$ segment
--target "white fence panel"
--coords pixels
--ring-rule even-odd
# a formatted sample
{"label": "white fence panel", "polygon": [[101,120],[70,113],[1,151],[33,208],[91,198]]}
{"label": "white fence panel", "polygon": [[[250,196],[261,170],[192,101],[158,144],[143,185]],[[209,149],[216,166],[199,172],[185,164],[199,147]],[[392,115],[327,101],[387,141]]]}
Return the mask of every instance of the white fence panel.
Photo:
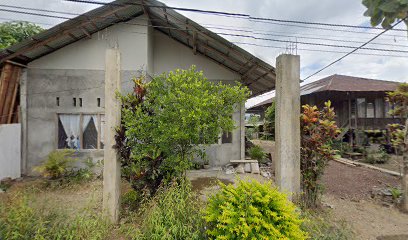
{"label": "white fence panel", "polygon": [[21,175],[21,124],[4,124],[0,126],[0,180],[7,177],[15,178],[19,178]]}

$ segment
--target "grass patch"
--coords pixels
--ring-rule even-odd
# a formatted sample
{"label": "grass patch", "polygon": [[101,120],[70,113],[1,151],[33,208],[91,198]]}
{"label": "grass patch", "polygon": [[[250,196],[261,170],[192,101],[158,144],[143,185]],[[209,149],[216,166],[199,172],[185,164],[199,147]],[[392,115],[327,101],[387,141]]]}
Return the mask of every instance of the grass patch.
{"label": "grass patch", "polygon": [[302,229],[309,233],[310,239],[327,240],[349,240],[356,239],[350,227],[343,221],[336,221],[331,217],[329,213],[325,212],[303,212],[304,218],[307,219],[303,222]]}

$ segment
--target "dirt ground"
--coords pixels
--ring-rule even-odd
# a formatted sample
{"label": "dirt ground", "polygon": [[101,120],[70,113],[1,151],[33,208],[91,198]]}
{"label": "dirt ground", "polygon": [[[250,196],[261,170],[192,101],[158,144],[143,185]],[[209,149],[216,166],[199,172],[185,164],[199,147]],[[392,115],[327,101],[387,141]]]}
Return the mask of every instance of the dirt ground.
{"label": "dirt ground", "polygon": [[[372,198],[375,189],[386,189],[392,187],[396,187],[400,185],[400,179],[396,177],[374,170],[361,167],[354,167],[336,162],[332,161],[329,164],[322,179],[325,193],[323,197],[324,205],[329,207],[337,220],[344,220],[349,224],[356,235],[357,239],[369,240],[373,239],[384,240],[408,240],[408,214],[402,213],[386,199],[376,197]],[[265,151],[273,154],[275,144],[271,141],[253,140],[253,143],[261,146]],[[390,161],[387,166],[391,168],[395,166],[395,162]],[[390,170],[396,170],[387,168]]]}

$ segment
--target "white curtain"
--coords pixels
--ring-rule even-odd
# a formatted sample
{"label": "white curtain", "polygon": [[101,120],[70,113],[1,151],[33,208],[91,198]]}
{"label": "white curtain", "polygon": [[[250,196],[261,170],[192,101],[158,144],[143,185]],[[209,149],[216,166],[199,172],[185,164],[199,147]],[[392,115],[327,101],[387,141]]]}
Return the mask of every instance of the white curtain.
{"label": "white curtain", "polygon": [[96,127],[96,131],[98,131],[98,126],[99,124],[97,120],[97,115],[83,115],[82,130],[83,131],[85,131],[86,127],[87,127],[91,120],[92,118]]}
{"label": "white curtain", "polygon": [[58,116],[64,128],[67,138],[66,140],[69,146],[73,148],[79,148],[79,142],[78,140],[80,132],[80,115],[62,114]]}

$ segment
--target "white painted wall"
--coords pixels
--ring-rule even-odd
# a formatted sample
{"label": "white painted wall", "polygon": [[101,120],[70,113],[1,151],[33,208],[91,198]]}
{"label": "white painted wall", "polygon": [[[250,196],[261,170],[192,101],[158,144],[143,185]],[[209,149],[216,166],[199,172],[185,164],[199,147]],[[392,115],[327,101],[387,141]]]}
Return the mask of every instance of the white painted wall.
{"label": "white painted wall", "polygon": [[7,177],[15,178],[19,178],[21,175],[21,124],[5,124],[0,126],[0,180]]}
{"label": "white painted wall", "polygon": [[75,69],[98,70],[104,70],[105,64],[105,49],[116,47],[116,42],[121,54],[122,62],[122,66],[121,70],[138,70],[142,67],[146,70],[148,62],[148,27],[146,26],[148,22],[145,17],[139,17],[128,22],[115,25],[92,35],[92,39],[82,39],[76,42],[54,52],[36,60],[28,64],[28,68],[53,69]]}
{"label": "white painted wall", "polygon": [[186,69],[191,67],[191,65],[196,65],[198,70],[202,70],[207,78],[211,80],[239,80],[240,76],[210,59],[200,54],[194,55],[192,49],[189,48],[170,38],[166,35],[158,31],[154,31],[154,51],[153,55],[154,61],[154,73],[159,74],[173,70],[177,68]]}

